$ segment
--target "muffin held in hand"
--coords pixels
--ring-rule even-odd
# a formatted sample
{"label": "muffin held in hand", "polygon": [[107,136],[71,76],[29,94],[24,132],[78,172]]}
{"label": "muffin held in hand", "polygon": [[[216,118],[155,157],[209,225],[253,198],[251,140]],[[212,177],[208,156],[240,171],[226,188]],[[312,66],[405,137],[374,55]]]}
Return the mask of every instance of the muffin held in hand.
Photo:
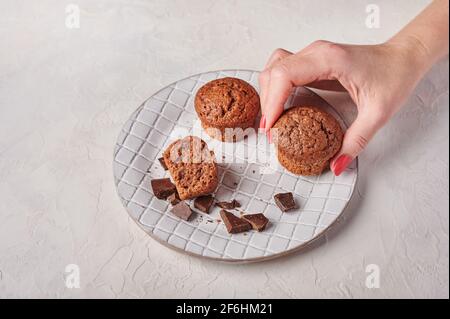
{"label": "muffin held in hand", "polygon": [[203,127],[208,135],[216,139],[227,142],[235,142],[244,138],[249,132],[244,130],[253,127],[256,118],[260,110],[260,103],[259,96],[255,89],[248,83],[242,80],[235,78],[228,77],[211,81],[207,83],[198,90],[195,99],[195,108]]}
{"label": "muffin held in hand", "polygon": [[333,116],[326,112],[317,108],[311,107],[293,107],[285,111],[275,124],[272,130],[272,134],[277,150],[278,159],[282,166],[294,174],[303,175],[319,175],[329,164],[330,159],[338,152],[341,147],[343,138],[343,132],[338,122]]}
{"label": "muffin held in hand", "polygon": [[164,161],[168,169],[176,187],[180,199],[183,200],[197,197],[202,195],[206,195],[214,192],[218,184],[217,169],[213,152],[209,150],[207,144],[199,138],[194,136],[188,136],[170,144],[163,154]]}

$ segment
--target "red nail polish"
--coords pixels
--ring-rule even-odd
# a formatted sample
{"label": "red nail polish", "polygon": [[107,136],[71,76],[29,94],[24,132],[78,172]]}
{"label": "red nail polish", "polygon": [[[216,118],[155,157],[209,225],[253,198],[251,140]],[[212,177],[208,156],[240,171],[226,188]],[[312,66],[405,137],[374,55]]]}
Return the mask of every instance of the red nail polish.
{"label": "red nail polish", "polygon": [[343,154],[338,157],[332,166],[332,170],[333,170],[335,175],[338,176],[343,172],[352,161],[353,160],[350,156]]}
{"label": "red nail polish", "polygon": [[266,119],[264,115],[262,115],[259,126],[260,129],[265,129],[266,123]]}

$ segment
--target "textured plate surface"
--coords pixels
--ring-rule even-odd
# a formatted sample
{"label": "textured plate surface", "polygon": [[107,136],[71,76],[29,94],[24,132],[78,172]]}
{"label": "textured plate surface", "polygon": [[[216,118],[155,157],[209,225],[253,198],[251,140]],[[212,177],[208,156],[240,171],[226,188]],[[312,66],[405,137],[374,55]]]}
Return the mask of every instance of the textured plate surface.
{"label": "textured plate surface", "polygon": [[[214,79],[229,76],[237,77],[249,82],[258,90],[258,72],[245,70],[225,70],[196,75],[176,82],[159,91],[147,100],[136,110],[125,124],[118,138],[114,153],[113,169],[118,195],[129,214],[150,236],[171,247],[195,255],[229,261],[254,261],[272,258],[301,248],[324,232],[342,213],[351,197],[356,183],[358,170],[356,160],[337,178],[329,170],[316,177],[295,176],[279,166],[270,154],[274,153],[262,134],[250,136],[244,141],[236,143],[222,143],[200,135],[215,152],[219,168],[219,185],[214,195],[220,201],[236,198],[242,205],[241,209],[247,213],[263,212],[270,220],[268,228],[260,233],[252,231],[232,235],[228,234],[223,224],[219,222],[219,208],[213,208],[209,215],[196,211],[194,218],[187,222],[172,215],[168,203],[153,196],[150,184],[151,179],[169,176],[161,167],[158,160],[167,145],[175,139],[191,134],[197,136],[202,134],[193,105],[195,94],[204,83]],[[304,88],[295,88],[284,107],[303,104],[320,107],[331,113],[345,126],[341,118],[334,109],[314,93]],[[274,204],[273,195],[279,192],[293,192],[298,209],[283,214]]]}

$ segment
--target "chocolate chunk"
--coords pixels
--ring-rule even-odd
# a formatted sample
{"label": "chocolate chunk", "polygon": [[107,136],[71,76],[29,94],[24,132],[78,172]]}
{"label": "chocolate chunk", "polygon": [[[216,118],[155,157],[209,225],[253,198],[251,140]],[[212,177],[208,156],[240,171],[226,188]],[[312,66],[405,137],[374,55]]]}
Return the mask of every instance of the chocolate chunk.
{"label": "chocolate chunk", "polygon": [[160,179],[155,179],[151,180],[151,184],[153,191],[154,195],[159,199],[168,199],[166,198],[175,192],[176,192],[176,188],[174,184],[171,182],[169,178],[164,178]]}
{"label": "chocolate chunk", "polygon": [[183,201],[180,202],[171,208],[171,212],[176,216],[182,219],[187,221],[193,213],[189,206]]}
{"label": "chocolate chunk", "polygon": [[234,199],[230,202],[224,202],[226,201],[216,203],[216,207],[217,206],[223,209],[233,209],[241,206],[239,202]]}
{"label": "chocolate chunk", "polygon": [[172,206],[173,204],[173,206],[177,204],[181,201],[179,197],[177,192],[174,192],[174,193],[167,197],[167,201],[169,201]]}
{"label": "chocolate chunk", "polygon": [[293,194],[290,192],[286,193],[281,193],[274,195],[274,199],[276,204],[280,209],[281,211],[285,212],[292,209],[296,208],[296,205],[293,198]]}
{"label": "chocolate chunk", "polygon": [[208,196],[203,196],[197,197],[194,201],[194,207],[205,213],[209,213],[209,210],[212,205],[214,201],[214,198],[210,195],[206,195]]}
{"label": "chocolate chunk", "polygon": [[233,214],[232,213],[225,210],[221,210],[220,215],[225,225],[228,232],[231,233],[239,233],[247,231],[251,229],[252,227],[250,223],[245,220],[238,217]]}
{"label": "chocolate chunk", "polygon": [[263,231],[268,223],[269,220],[261,213],[256,213],[258,214],[247,214],[242,216],[242,218],[249,222],[255,230],[259,231]]}
{"label": "chocolate chunk", "polygon": [[163,168],[164,170],[168,170],[168,167],[166,165],[163,157],[159,157],[161,158],[158,158],[158,160]]}

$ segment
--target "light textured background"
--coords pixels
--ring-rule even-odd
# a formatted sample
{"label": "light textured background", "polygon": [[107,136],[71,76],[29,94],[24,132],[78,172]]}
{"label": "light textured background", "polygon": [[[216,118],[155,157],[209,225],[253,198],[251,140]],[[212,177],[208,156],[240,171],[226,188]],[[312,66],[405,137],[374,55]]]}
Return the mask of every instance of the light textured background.
{"label": "light textured background", "polygon": [[[69,1],[53,0],[30,1],[0,0],[0,297],[182,297],[332,297],[449,297],[449,218],[448,58],[440,62],[420,84],[406,106],[373,141],[361,158],[358,192],[347,211],[347,218],[326,240],[305,252],[269,262],[247,265],[221,264],[179,254],[164,247],[148,237],[128,217],[116,196],[112,173],[112,149],[121,126],[140,103],[158,89],[178,79],[200,72],[228,68],[261,69],[272,50],[278,47],[296,50],[319,38],[342,42],[373,43],[385,40],[422,9],[429,1],[296,0],[292,1],[215,1],[73,0],[81,9],[81,29],[65,28],[65,8]],[[81,271],[81,289],[67,289],[64,284],[64,267],[71,263],[79,264]],[[381,9],[381,29],[365,28],[366,3],[378,3]],[[378,290],[365,288],[366,266],[373,263],[380,266],[381,286]],[[350,100],[345,95],[333,95],[326,98],[351,119],[354,114]]]}

